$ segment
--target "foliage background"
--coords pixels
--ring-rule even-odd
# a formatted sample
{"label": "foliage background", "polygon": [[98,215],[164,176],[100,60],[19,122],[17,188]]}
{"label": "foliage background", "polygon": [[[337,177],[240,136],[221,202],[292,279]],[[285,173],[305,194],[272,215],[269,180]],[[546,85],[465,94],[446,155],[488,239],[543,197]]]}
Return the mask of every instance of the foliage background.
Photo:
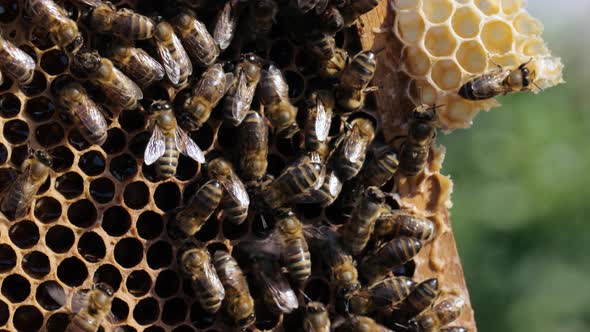
{"label": "foliage background", "polygon": [[590,12],[590,0],[570,0],[557,2],[549,0],[533,0],[528,3],[529,10],[545,24],[545,38],[554,54],[559,55],[566,66],[564,76],[567,83],[538,94],[517,94],[501,98],[502,108],[478,115],[471,130],[458,130],[449,135],[440,135],[438,140],[448,148],[443,172],[452,175],[455,185],[453,196],[452,218],[479,329],[483,332],[495,331],[577,332],[590,330],[590,224],[589,219],[590,173],[590,31],[586,15]]}

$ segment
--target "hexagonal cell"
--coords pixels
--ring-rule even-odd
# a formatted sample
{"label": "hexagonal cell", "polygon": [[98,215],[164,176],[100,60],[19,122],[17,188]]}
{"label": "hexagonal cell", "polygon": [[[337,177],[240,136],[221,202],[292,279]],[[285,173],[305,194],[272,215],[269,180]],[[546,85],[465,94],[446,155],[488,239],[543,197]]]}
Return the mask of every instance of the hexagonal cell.
{"label": "hexagonal cell", "polygon": [[[129,314],[129,305],[124,301],[116,297],[114,297],[112,303],[111,310],[117,322],[118,321],[125,321],[127,318]],[[133,328],[128,326],[126,327],[122,327],[123,331],[137,331]]]}
{"label": "hexagonal cell", "polygon": [[41,328],[43,321],[43,316],[41,312],[35,306],[29,305],[23,305],[25,306],[20,306],[15,310],[13,318],[13,324],[15,328],[19,331],[28,332],[37,331]]}
{"label": "hexagonal cell", "polygon": [[58,75],[62,73],[67,69],[68,65],[68,58],[62,51],[57,49],[53,49],[43,54],[41,58],[41,66],[46,73],[50,75]]}
{"label": "hexagonal cell", "polygon": [[136,228],[139,236],[144,239],[149,240],[155,239],[160,235],[163,230],[164,226],[164,222],[162,218],[158,213],[151,211],[144,211],[138,218],[136,224]]}
{"label": "hexagonal cell", "polygon": [[16,246],[22,249],[27,249],[32,247],[38,243],[40,237],[38,226],[32,221],[28,220],[24,220],[17,223],[11,225],[8,232],[10,239]]}
{"label": "hexagonal cell", "polygon": [[138,240],[134,238],[123,238],[115,245],[114,252],[115,261],[121,266],[125,268],[130,268],[136,266],[143,259],[144,249],[142,243]]}
{"label": "hexagonal cell", "polygon": [[163,211],[169,211],[179,206],[180,200],[180,191],[177,185],[173,182],[167,182],[165,183],[159,184],[154,193],[154,201],[157,207]]}
{"label": "hexagonal cell", "polygon": [[417,12],[412,11],[408,12],[399,12],[396,18],[395,30],[398,37],[399,38],[406,43],[413,44],[419,42],[424,34],[425,28],[425,24],[421,16]]}
{"label": "hexagonal cell", "polygon": [[404,48],[402,56],[404,60],[405,67],[409,74],[417,76],[425,76],[430,70],[431,64],[430,59],[428,56],[421,48],[413,46],[409,46]]}
{"label": "hexagonal cell", "polygon": [[47,245],[53,252],[58,253],[63,253],[68,251],[72,246],[75,240],[74,233],[70,228],[61,225],[57,225],[50,228],[47,232],[45,237],[45,241]]}
{"label": "hexagonal cell", "polygon": [[527,36],[540,36],[543,31],[543,24],[538,20],[532,17],[528,13],[524,12],[516,17],[513,22],[514,28],[520,33]]}
{"label": "hexagonal cell", "polygon": [[29,281],[24,277],[18,274],[11,274],[3,279],[2,284],[1,291],[2,295],[12,303],[19,303],[25,300],[30,294],[31,290],[31,286]]}
{"label": "hexagonal cell", "polygon": [[512,53],[508,53],[510,54],[498,55],[492,56],[489,65],[489,70],[494,70],[498,67],[496,66],[499,65],[503,67],[509,67],[519,65],[519,57]]}
{"label": "hexagonal cell", "polygon": [[123,195],[124,201],[127,206],[133,209],[140,209],[144,207],[149,202],[150,196],[149,188],[145,183],[140,181],[136,181],[129,184],[125,187]]}
{"label": "hexagonal cell", "polygon": [[402,10],[406,10],[410,9],[417,8],[420,3],[420,1],[418,0],[394,0],[394,3],[397,9]]}
{"label": "hexagonal cell", "polygon": [[137,173],[138,168],[137,163],[135,159],[132,155],[126,153],[113,158],[110,163],[109,169],[112,175],[119,181],[123,181],[133,176]]}
{"label": "hexagonal cell", "polygon": [[23,258],[22,266],[24,271],[30,276],[38,279],[43,277],[50,273],[51,268],[50,263],[48,256],[44,253],[37,251],[33,251],[26,254]]}
{"label": "hexagonal cell", "polygon": [[99,179],[92,180],[89,186],[89,192],[91,196],[96,202],[101,204],[105,204],[111,201],[115,194],[115,186],[112,180],[108,178],[97,178]]}
{"label": "hexagonal cell", "polygon": [[46,323],[46,326],[47,332],[60,332],[65,331],[66,328],[69,323],[69,315],[66,313],[55,313],[57,314],[52,314],[48,319]]}
{"label": "hexagonal cell", "polygon": [[422,6],[422,10],[425,15],[427,20],[432,23],[441,23],[445,21],[450,17],[453,10],[453,5],[452,1],[444,0],[424,0]]}
{"label": "hexagonal cell", "polygon": [[158,320],[160,313],[160,309],[157,300],[151,297],[143,299],[137,303],[133,311],[133,317],[136,322],[141,325],[148,325]]}
{"label": "hexagonal cell", "polygon": [[488,16],[496,14],[499,12],[500,0],[474,0],[474,4],[486,15]]}
{"label": "hexagonal cell", "polygon": [[79,240],[77,248],[79,253],[86,261],[90,263],[94,263],[98,262],[103,259],[106,254],[106,247],[104,241],[101,236],[94,232],[87,232],[82,235]]}
{"label": "hexagonal cell", "polygon": [[10,312],[8,306],[5,302],[0,300],[0,326],[4,326],[8,321],[10,314]]}
{"label": "hexagonal cell", "polygon": [[486,22],[482,29],[481,38],[487,51],[490,53],[505,53],[512,50],[514,42],[514,36],[512,28],[510,25],[503,21],[497,20]]}
{"label": "hexagonal cell", "polygon": [[3,133],[4,138],[10,143],[15,145],[24,143],[27,139],[29,134],[29,128],[26,122],[18,119],[8,121],[4,124]]}
{"label": "hexagonal cell", "polygon": [[121,129],[117,128],[110,128],[108,132],[107,140],[102,144],[101,148],[108,154],[115,154],[121,152],[126,146],[126,138],[124,133]]}
{"label": "hexagonal cell", "polygon": [[487,55],[485,50],[481,44],[477,41],[473,40],[474,41],[465,41],[461,43],[457,52],[456,57],[459,64],[464,70],[471,73],[478,74],[483,73],[487,67]]}
{"label": "hexagonal cell", "polygon": [[60,280],[67,285],[71,287],[76,287],[81,285],[85,281],[88,276],[88,271],[86,265],[79,259],[75,257],[70,257],[63,260],[59,265],[57,269],[57,275]]}
{"label": "hexagonal cell", "polygon": [[151,269],[156,270],[166,267],[172,263],[173,259],[173,251],[172,247],[168,242],[164,241],[158,241],[151,245],[148,249],[146,255],[148,265]]}
{"label": "hexagonal cell", "polygon": [[162,270],[158,275],[155,283],[154,290],[157,296],[164,299],[172,296],[176,294],[180,287],[180,277],[178,273],[172,270]]}
{"label": "hexagonal cell", "polygon": [[131,217],[127,210],[120,206],[111,206],[104,212],[102,221],[101,226],[109,236],[117,237],[125,234],[130,229],[131,225]]}
{"label": "hexagonal cell", "polygon": [[122,281],[122,276],[118,269],[114,266],[110,264],[104,264],[99,267],[95,272],[93,278],[93,283],[98,283],[102,282],[107,284],[112,287],[115,292],[119,289]]}
{"label": "hexagonal cell", "polygon": [[0,144],[0,165],[4,164],[7,160],[8,156],[8,151],[5,145],[1,143]]}
{"label": "hexagonal cell", "polygon": [[97,219],[97,211],[92,202],[86,199],[81,200],[77,201],[70,205],[67,212],[67,217],[70,223],[80,228],[87,228],[92,226],[96,223]]}
{"label": "hexagonal cell", "polygon": [[546,53],[548,51],[547,47],[542,39],[543,38],[527,38],[521,47],[522,51],[525,55],[533,57],[533,56]]}
{"label": "hexagonal cell", "polygon": [[72,151],[68,148],[64,146],[59,146],[48,151],[52,159],[52,169],[57,172],[65,171],[71,167],[73,163],[74,157]]}
{"label": "hexagonal cell", "polygon": [[165,302],[162,311],[162,322],[168,325],[173,326],[180,323],[184,321],[186,317],[188,312],[188,308],[185,302],[182,298],[173,298]]}
{"label": "hexagonal cell", "polygon": [[5,118],[11,118],[16,116],[19,114],[21,107],[21,102],[19,98],[15,95],[11,93],[7,93],[0,96],[0,117]]}
{"label": "hexagonal cell", "polygon": [[66,299],[66,294],[63,288],[60,284],[53,280],[49,280],[44,282],[39,285],[36,291],[35,297],[37,302],[40,306],[49,311],[53,311],[58,309],[62,307],[61,301]]}
{"label": "hexagonal cell", "polygon": [[471,38],[477,36],[479,33],[480,21],[481,19],[480,14],[475,11],[472,7],[467,6],[458,8],[453,15],[452,21],[452,27],[454,32],[461,37],[466,38]]}
{"label": "hexagonal cell", "polygon": [[119,124],[121,125],[122,129],[129,133],[145,128],[145,114],[138,109],[134,110],[125,110],[121,112],[118,118]]}
{"label": "hexagonal cell", "polygon": [[127,278],[126,283],[127,290],[132,296],[140,297],[146,294],[151,288],[152,281],[150,275],[146,271],[142,270],[133,271]]}
{"label": "hexagonal cell", "polygon": [[78,165],[86,175],[95,176],[100,174],[104,171],[106,162],[104,156],[98,151],[90,151],[85,153],[81,156],[79,160]]}
{"label": "hexagonal cell", "polygon": [[65,133],[63,127],[59,124],[55,122],[46,123],[41,125],[36,128],[35,135],[37,141],[41,146],[46,147],[50,147],[56,145],[60,143],[64,137]]}
{"label": "hexagonal cell", "polygon": [[506,15],[511,15],[517,12],[522,8],[524,4],[524,0],[502,0],[501,4],[502,10],[502,12]]}
{"label": "hexagonal cell", "polygon": [[410,89],[414,92],[410,95],[418,96],[418,99],[413,101],[413,105],[420,105],[424,104],[429,105],[433,105],[437,103],[438,95],[437,89],[433,86],[427,81],[423,80],[417,80],[412,82]]}
{"label": "hexagonal cell", "polygon": [[0,244],[0,273],[4,273],[8,272],[13,269],[16,265],[16,253],[12,247],[10,245],[6,244]]}
{"label": "hexagonal cell", "polygon": [[454,126],[458,126],[467,127],[471,124],[471,120],[476,114],[478,112],[476,107],[471,104],[463,99],[459,97],[449,97],[446,103],[446,111],[440,113],[441,120]]}
{"label": "hexagonal cell", "polygon": [[43,92],[47,87],[47,80],[44,73],[40,71],[35,71],[32,81],[28,84],[22,85],[20,87],[24,94],[30,97],[37,95]]}
{"label": "hexagonal cell", "polygon": [[82,178],[78,173],[72,172],[68,172],[56,178],[55,184],[56,190],[62,194],[66,199],[71,199],[77,197],[81,195],[84,189],[84,182]]}
{"label": "hexagonal cell", "polygon": [[437,26],[431,28],[426,32],[425,39],[424,43],[427,51],[434,56],[442,57],[445,56],[449,56],[453,54],[456,48],[457,44],[457,40],[456,38],[447,26]]}
{"label": "hexagonal cell", "polygon": [[[25,106],[25,114],[31,119],[36,122],[42,122],[51,119],[55,111],[55,105],[52,100],[44,96],[40,96],[35,98],[27,99]],[[19,103],[20,106],[20,100]]]}

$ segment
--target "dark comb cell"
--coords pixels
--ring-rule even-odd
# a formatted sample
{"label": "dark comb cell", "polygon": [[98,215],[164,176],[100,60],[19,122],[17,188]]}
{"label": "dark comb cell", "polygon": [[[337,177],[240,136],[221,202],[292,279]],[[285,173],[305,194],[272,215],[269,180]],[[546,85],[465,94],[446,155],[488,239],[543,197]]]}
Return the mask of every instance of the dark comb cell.
{"label": "dark comb cell", "polygon": [[41,146],[46,147],[50,147],[57,144],[61,142],[65,135],[63,127],[59,124],[55,122],[43,124],[36,128],[35,135],[37,140]]}
{"label": "dark comb cell", "polygon": [[120,181],[122,181],[131,177],[137,173],[137,163],[134,157],[128,154],[123,154],[116,157],[111,160],[110,164],[109,169],[112,175]]}
{"label": "dark comb cell", "polygon": [[81,156],[78,164],[81,169],[85,173],[90,176],[95,176],[100,174],[104,171],[105,167],[105,158],[100,152],[96,151],[90,151],[85,153]]}
{"label": "dark comb cell", "polygon": [[10,143],[15,145],[23,143],[27,140],[29,133],[29,128],[26,122],[19,120],[12,120],[4,123],[3,134],[4,138]]}
{"label": "dark comb cell", "polygon": [[89,190],[91,196],[97,203],[104,204],[110,202],[113,198],[115,194],[115,186],[112,180],[105,178],[99,178],[94,180],[90,183]]}
{"label": "dark comb cell", "polygon": [[24,94],[28,96],[33,96],[37,95],[41,93],[46,89],[47,85],[47,80],[44,74],[39,71],[35,71],[32,81],[28,84],[22,85],[20,87]]}
{"label": "dark comb cell", "polygon": [[50,75],[57,75],[63,73],[67,69],[68,65],[68,59],[66,55],[62,51],[54,49],[47,52],[42,55],[41,62],[41,66],[46,73]]}
{"label": "dark comb cell", "polygon": [[42,122],[51,119],[55,111],[55,105],[50,98],[43,96],[34,98],[28,99],[25,105],[25,114],[35,122]]}
{"label": "dark comb cell", "polygon": [[20,111],[21,106],[21,102],[18,97],[11,93],[7,93],[0,96],[0,116],[4,118],[11,118],[17,116]]}

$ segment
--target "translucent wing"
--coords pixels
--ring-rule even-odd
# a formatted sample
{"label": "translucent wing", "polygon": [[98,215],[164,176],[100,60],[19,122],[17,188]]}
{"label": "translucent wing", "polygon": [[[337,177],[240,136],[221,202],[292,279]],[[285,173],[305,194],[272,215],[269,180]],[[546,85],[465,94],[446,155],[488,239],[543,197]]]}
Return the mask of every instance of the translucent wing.
{"label": "translucent wing", "polygon": [[[114,74],[119,83],[118,85],[109,84],[107,88],[112,93],[116,96],[127,96],[130,92],[134,98],[138,100],[143,99],[143,93],[139,86],[124,74],[120,70],[115,67],[113,67]],[[117,87],[124,87],[124,89],[116,88]]]}
{"label": "translucent wing", "polygon": [[175,133],[175,143],[177,148],[181,153],[186,155],[196,161],[200,163],[205,163],[205,157],[203,152],[193,140],[180,128],[176,128]]}
{"label": "translucent wing", "polygon": [[355,126],[351,131],[350,134],[345,141],[343,146],[344,156],[349,160],[353,162],[357,162],[366,151],[368,140],[362,136],[359,129]]}
{"label": "translucent wing", "polygon": [[72,313],[77,313],[88,306],[89,295],[88,291],[75,291],[73,294],[71,301],[71,307]]}
{"label": "translucent wing", "polygon": [[144,161],[146,165],[151,165],[162,156],[165,152],[165,138],[160,128],[156,125],[154,128],[152,135],[146,147],[144,154]]}
{"label": "translucent wing", "polygon": [[[25,3],[25,9],[33,19],[40,17],[45,17],[42,11],[44,11],[50,16],[57,18],[58,20],[62,20],[67,19],[67,15],[63,9],[52,1],[26,0]],[[36,6],[33,5],[34,2],[36,2]]]}
{"label": "translucent wing", "polygon": [[107,124],[105,119],[98,107],[87,95],[84,95],[82,103],[74,103],[72,111],[76,113],[80,119],[83,125],[88,128],[106,128]]}
{"label": "translucent wing", "polygon": [[53,282],[48,282],[50,283],[47,283],[42,286],[49,296],[52,299],[58,304],[63,307],[66,303],[66,294],[64,290],[58,284]]}
{"label": "translucent wing", "polygon": [[225,297],[225,291],[221,282],[217,274],[214,269],[214,266],[210,263],[206,263],[204,264],[203,265],[203,272],[205,276],[205,280],[206,280],[211,283],[211,286],[220,292],[221,297]]}
{"label": "translucent wing", "polygon": [[244,185],[233,171],[230,176],[223,178],[218,179],[222,184],[228,193],[234,201],[239,203],[241,207],[248,206],[250,202],[249,197]]}
{"label": "translucent wing", "polygon": [[281,71],[275,65],[270,65],[268,71],[268,75],[267,79],[270,80],[271,84],[274,88],[277,94],[283,99],[288,98],[288,86],[283,76]]}
{"label": "translucent wing", "polygon": [[207,40],[211,41],[211,37],[205,25],[197,20],[193,19],[191,24],[195,31],[187,37],[183,37],[183,42],[187,49],[191,50],[193,55],[197,54],[200,55],[205,54],[208,52],[207,48],[212,46],[213,47],[217,46],[210,43],[203,42],[203,40]]}
{"label": "translucent wing", "polygon": [[[23,195],[19,201],[18,199],[18,204],[16,208],[14,217],[19,218],[23,217],[28,211],[29,207],[31,206],[37,190],[29,195]],[[20,188],[19,192],[26,186],[30,186],[29,178],[30,178],[32,171],[31,167],[27,167],[18,177],[11,187],[10,193],[14,192],[17,188]]]}
{"label": "translucent wing", "polygon": [[[5,42],[3,44],[4,48],[4,52],[8,53],[8,56],[12,58],[18,62],[29,70],[34,70],[36,65],[34,60],[26,53],[11,43]],[[14,66],[9,63],[4,64],[9,67]]]}
{"label": "translucent wing", "polygon": [[161,64],[140,48],[135,53],[137,64],[133,66],[133,70],[136,76],[143,78],[149,78],[153,77],[155,81],[161,80],[165,74],[165,71]]}
{"label": "translucent wing", "polygon": [[[159,42],[158,45],[158,52],[162,58],[163,64],[170,81],[174,84],[180,83],[181,73],[183,67],[187,70],[187,76],[192,73],[192,64],[179,38],[173,33],[170,38],[172,39],[172,46],[175,50],[169,50],[166,46]],[[176,58],[172,55],[172,51],[176,53]]]}
{"label": "translucent wing", "polygon": [[329,114],[320,98],[318,98],[316,105],[316,117],[315,128],[316,134],[318,141],[323,142],[325,141],[328,135],[332,119],[331,118],[331,114]]}
{"label": "translucent wing", "polygon": [[267,276],[266,273],[260,273],[260,281],[261,283],[272,298],[277,307],[284,313],[290,313],[299,307],[298,301],[296,296],[294,292],[289,285],[281,273],[273,276]]}
{"label": "translucent wing", "polygon": [[102,4],[102,0],[76,0],[76,2],[83,4],[85,4],[89,6],[96,7]]}
{"label": "translucent wing", "polygon": [[244,119],[249,109],[253,99],[255,90],[255,87],[248,87],[248,81],[245,73],[240,72],[237,83],[236,94],[233,100],[232,114],[235,119],[240,122]]}
{"label": "translucent wing", "polygon": [[233,8],[232,1],[228,1],[219,15],[214,29],[213,37],[215,41],[219,47],[222,51],[226,49],[230,44],[234,36],[234,34],[238,20],[238,18]]}

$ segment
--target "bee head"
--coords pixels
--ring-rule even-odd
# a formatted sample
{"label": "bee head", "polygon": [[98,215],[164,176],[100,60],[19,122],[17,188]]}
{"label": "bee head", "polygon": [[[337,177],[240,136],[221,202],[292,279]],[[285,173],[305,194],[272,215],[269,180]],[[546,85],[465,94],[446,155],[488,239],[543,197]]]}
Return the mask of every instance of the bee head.
{"label": "bee head", "polygon": [[110,285],[103,282],[101,282],[93,285],[93,289],[96,290],[98,290],[104,293],[110,297],[111,297],[114,295],[114,291],[112,287]]}
{"label": "bee head", "polygon": [[171,105],[166,101],[162,100],[158,100],[153,102],[152,103],[148,109],[148,113],[150,114],[154,114],[158,113],[162,111],[167,111],[171,110]]}
{"label": "bee head", "polygon": [[44,150],[38,150],[34,152],[34,157],[39,161],[45,165],[49,167],[53,166],[52,165],[52,160],[49,154]]}
{"label": "bee head", "polygon": [[379,204],[383,204],[385,201],[385,196],[383,192],[377,187],[373,186],[370,186],[365,193],[367,199],[375,203]]}
{"label": "bee head", "polygon": [[309,314],[319,314],[325,312],[326,312],[326,308],[324,304],[320,302],[309,302],[305,308],[306,313]]}
{"label": "bee head", "polygon": [[184,252],[181,257],[181,264],[182,268],[186,271],[191,271],[202,268],[201,267],[207,259],[208,253],[207,251],[200,249],[196,248],[194,249],[190,249]]}

